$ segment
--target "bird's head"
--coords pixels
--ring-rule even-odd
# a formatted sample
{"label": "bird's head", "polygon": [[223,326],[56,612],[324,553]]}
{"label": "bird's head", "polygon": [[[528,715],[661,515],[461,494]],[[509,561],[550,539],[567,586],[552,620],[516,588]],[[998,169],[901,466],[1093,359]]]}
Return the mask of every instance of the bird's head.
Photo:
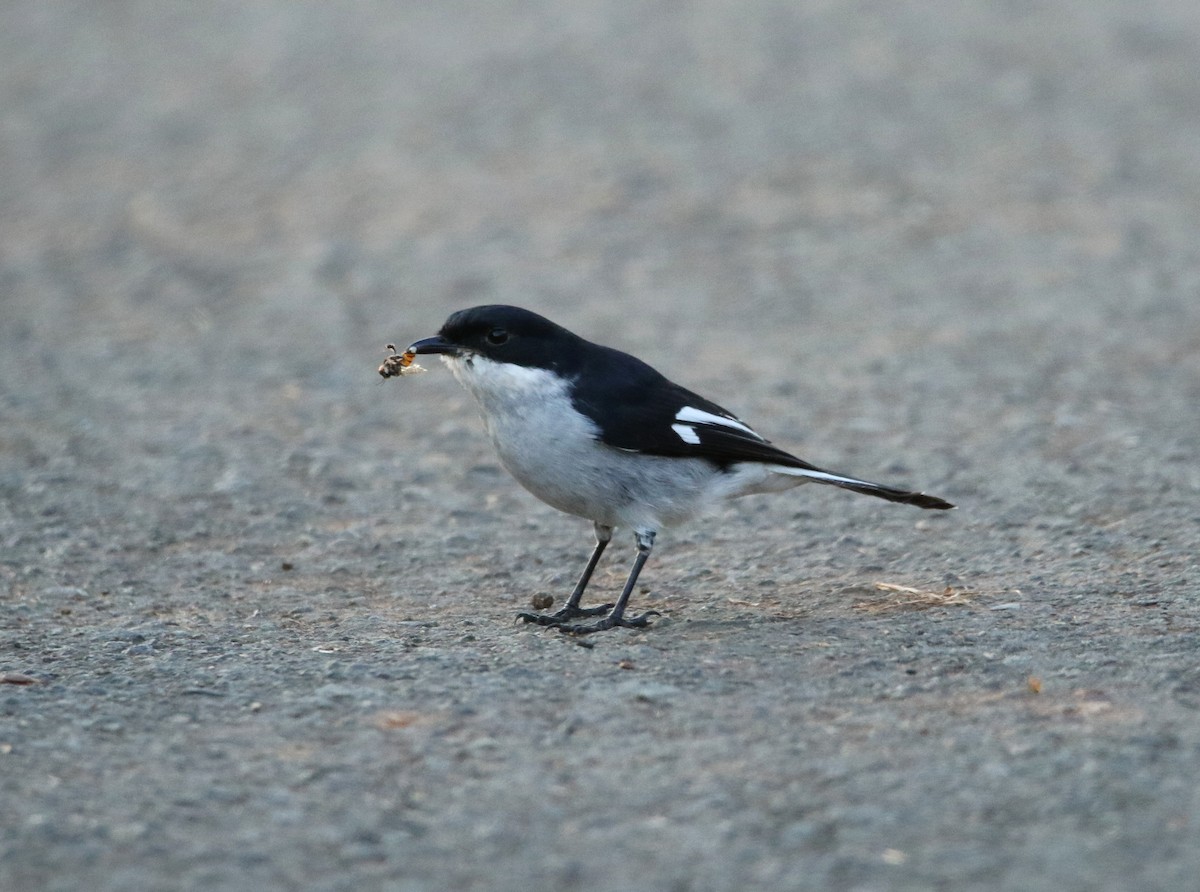
{"label": "bird's head", "polygon": [[476,357],[492,362],[534,369],[563,370],[569,368],[581,342],[577,336],[540,315],[518,307],[503,305],[486,305],[458,311],[450,316],[436,335],[416,341],[407,348],[409,352],[417,354],[439,354],[456,366],[455,359],[470,365]]}

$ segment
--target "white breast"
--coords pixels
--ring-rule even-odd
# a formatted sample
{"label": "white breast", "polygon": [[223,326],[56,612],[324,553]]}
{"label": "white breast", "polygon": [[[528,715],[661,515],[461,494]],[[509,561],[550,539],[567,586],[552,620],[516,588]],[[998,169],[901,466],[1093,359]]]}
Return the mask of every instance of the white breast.
{"label": "white breast", "polygon": [[442,356],[457,379],[476,400],[502,465],[532,494],[559,510],[613,527],[657,530],[694,517],[721,499],[791,487],[804,481],[781,476],[756,463],[738,464],[723,473],[707,460],[645,455],[602,444],[596,425],[572,406],[565,381],[549,371],[496,362],[476,355],[470,358]]}

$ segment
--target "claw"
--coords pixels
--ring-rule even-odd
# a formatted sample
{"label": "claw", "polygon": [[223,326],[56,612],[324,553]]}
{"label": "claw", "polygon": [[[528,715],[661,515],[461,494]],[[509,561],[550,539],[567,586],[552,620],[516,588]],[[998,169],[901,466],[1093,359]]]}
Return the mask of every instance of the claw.
{"label": "claw", "polygon": [[570,635],[584,635],[607,630],[618,627],[637,628],[644,628],[650,625],[649,618],[663,615],[658,611],[652,610],[634,617],[614,617],[610,615],[595,623],[585,625],[556,623],[555,627],[562,633]]}
{"label": "claw", "polygon": [[560,626],[566,621],[579,617],[601,616],[607,614],[615,605],[611,603],[585,608],[566,606],[553,614],[538,614],[526,612],[519,612],[516,617],[526,622],[544,626]]}

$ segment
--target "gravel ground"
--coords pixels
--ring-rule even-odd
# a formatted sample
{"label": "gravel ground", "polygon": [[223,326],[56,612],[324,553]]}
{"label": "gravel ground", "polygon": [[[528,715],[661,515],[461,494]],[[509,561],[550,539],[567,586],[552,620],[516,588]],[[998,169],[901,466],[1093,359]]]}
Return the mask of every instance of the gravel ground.
{"label": "gravel ground", "polygon": [[[0,887],[6,890],[311,889],[352,890],[1176,890],[1194,887],[1200,867],[1200,606],[1200,411],[1200,6],[1192,0],[849,2],[162,3],[8,1],[0,12]],[[820,487],[717,507],[710,518],[662,535],[633,607],[663,611],[653,628],[575,640],[512,620],[537,592],[565,597],[591,546],[589,525],[536,503],[498,469],[470,405],[445,371],[383,383],[374,372],[387,344],[431,334],[451,310],[487,301],[528,305],[591,338],[636,352],[817,464],[938,493],[962,507],[936,515]],[[593,582],[596,596],[621,585],[633,547],[623,535]]]}

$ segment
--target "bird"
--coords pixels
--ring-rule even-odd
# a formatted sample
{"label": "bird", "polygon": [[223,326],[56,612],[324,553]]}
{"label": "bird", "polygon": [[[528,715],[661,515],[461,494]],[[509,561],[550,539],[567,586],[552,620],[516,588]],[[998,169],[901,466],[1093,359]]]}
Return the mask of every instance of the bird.
{"label": "bird", "polygon": [[[476,403],[501,464],[529,493],[558,510],[593,522],[595,546],[566,603],[556,613],[518,613],[519,619],[579,636],[621,627],[645,628],[658,611],[626,616],[631,595],[660,531],[691,519],[722,499],[786,490],[805,483],[819,483],[925,509],[949,509],[956,506],[938,497],[824,470],[777,447],[728,410],[678,384],[631,354],[589,341],[537,313],[516,306],[484,305],[453,312],[435,335],[411,343],[406,354],[438,355]],[[590,607],[581,606],[582,595],[617,528],[632,530],[636,549],[633,565],[617,601]]]}

